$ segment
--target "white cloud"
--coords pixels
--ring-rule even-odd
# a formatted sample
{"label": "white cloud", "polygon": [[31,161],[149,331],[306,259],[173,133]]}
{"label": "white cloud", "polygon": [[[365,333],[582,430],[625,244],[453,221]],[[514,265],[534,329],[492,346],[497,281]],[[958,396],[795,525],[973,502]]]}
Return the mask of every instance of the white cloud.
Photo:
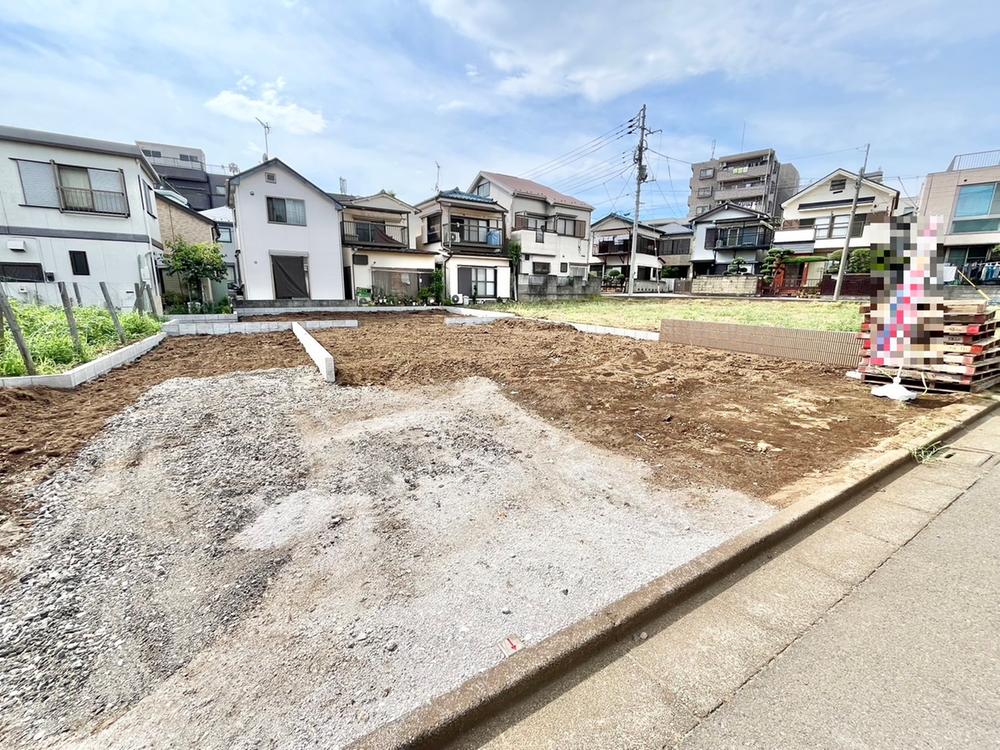
{"label": "white cloud", "polygon": [[285,130],[295,135],[318,134],[326,129],[327,123],[321,112],[309,110],[283,97],[281,93],[287,83],[280,76],[272,82],[266,82],[260,85],[257,98],[245,92],[252,90],[252,80],[245,76],[236,85],[237,90],[224,90],[204,104],[207,108],[219,114],[244,122],[255,122],[258,117],[273,127]]}
{"label": "white cloud", "polygon": [[471,79],[475,79],[480,76],[480,72],[477,66],[472,64],[465,64],[465,72],[467,77]]}

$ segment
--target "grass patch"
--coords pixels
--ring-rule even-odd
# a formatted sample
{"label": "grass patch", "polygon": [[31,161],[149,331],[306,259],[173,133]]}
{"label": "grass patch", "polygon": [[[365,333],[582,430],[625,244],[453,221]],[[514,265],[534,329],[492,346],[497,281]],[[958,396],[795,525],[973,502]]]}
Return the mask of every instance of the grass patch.
{"label": "grass patch", "polygon": [[[83,307],[73,308],[83,348],[83,359],[75,351],[64,312],[61,307],[28,305],[11,300],[11,304],[39,374],[56,374],[92,360],[121,347],[110,315],[105,309],[98,307]],[[3,335],[0,339],[0,376],[9,377],[27,375],[26,369],[9,328],[5,324]],[[161,328],[160,321],[135,313],[120,313],[119,319],[129,341],[139,340],[159,332]]]}
{"label": "grass patch", "polygon": [[661,320],[665,318],[830,331],[859,331],[862,318],[857,302],[774,301],[717,300],[713,299],[630,300],[617,298],[600,298],[592,300],[568,302],[519,302],[500,305],[499,309],[522,316],[540,318],[556,321],[582,323],[645,330],[659,330]]}

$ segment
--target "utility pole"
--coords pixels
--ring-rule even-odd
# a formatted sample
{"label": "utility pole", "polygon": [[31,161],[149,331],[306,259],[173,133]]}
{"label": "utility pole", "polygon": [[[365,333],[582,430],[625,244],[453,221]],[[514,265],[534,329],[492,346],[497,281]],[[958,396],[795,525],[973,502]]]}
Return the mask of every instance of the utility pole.
{"label": "utility pole", "polygon": [[[865,156],[863,165],[855,182],[855,188],[848,225],[837,275],[833,300],[839,302],[844,277],[848,262],[849,246],[858,204],[860,190],[867,166],[867,162],[869,157],[870,143],[865,146]],[[831,228],[833,221],[831,216]]]}
{"label": "utility pole", "polygon": [[265,148],[264,161],[267,161],[269,157],[269,152],[268,135],[271,128],[270,127],[269,123],[265,122],[256,116],[255,118],[262,127],[264,132]]}
{"label": "utility pole", "polygon": [[636,184],[631,245],[630,266],[627,292],[630,296],[634,294],[635,280],[637,273],[638,230],[640,206],[640,193],[642,183],[646,181],[647,175],[644,159],[644,155],[646,148],[646,137],[650,132],[646,127],[646,105],[644,104],[639,112],[637,127],[639,135],[638,144],[635,151],[634,160],[637,166],[636,175]]}

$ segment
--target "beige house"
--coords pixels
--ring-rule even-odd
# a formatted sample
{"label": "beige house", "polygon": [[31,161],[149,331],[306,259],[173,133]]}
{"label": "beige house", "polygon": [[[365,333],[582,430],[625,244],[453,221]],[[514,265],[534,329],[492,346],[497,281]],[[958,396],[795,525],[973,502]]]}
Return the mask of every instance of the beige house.
{"label": "beige house", "polygon": [[420,249],[436,253],[443,272],[446,296],[449,300],[460,299],[509,299],[511,295],[511,279],[510,264],[504,248],[507,210],[491,198],[464,192],[456,188],[436,194],[416,205],[421,225]]}
{"label": "beige house", "polygon": [[982,279],[983,264],[990,258],[990,251],[1000,244],[1000,150],[956,155],[946,171],[928,174],[923,186],[919,202],[919,218],[926,220],[933,216],[942,217],[944,222],[941,238],[947,263],[977,277],[975,283],[988,282],[993,279]]}
{"label": "beige house", "polygon": [[501,173],[482,171],[475,178],[468,192],[473,195],[492,199],[506,211],[506,223],[509,238],[519,240],[522,254],[521,272],[525,274],[585,277],[592,261],[589,228],[593,208],[587,203],[531,180]]}
{"label": "beige house", "polygon": [[330,194],[342,207],[341,221],[345,276],[345,290],[347,299],[396,299],[400,301],[417,300],[422,289],[429,289],[432,284],[437,254],[430,250],[416,248],[421,227],[416,208],[385,191],[365,197],[342,194]]}
{"label": "beige house", "polygon": [[[175,240],[182,240],[191,244],[216,243],[219,237],[219,232],[215,221],[188,206],[184,197],[170,190],[157,189],[155,193],[156,212],[160,221],[161,235],[164,246],[164,253],[170,253],[170,244]],[[182,299],[187,299],[189,294],[180,279],[167,273],[162,255],[157,260],[156,270],[157,278],[166,307],[179,304]],[[219,302],[227,297],[227,280],[219,282],[203,282],[202,297],[206,302]]]}
{"label": "beige house", "polygon": [[[631,256],[633,223],[632,218],[612,213],[592,225],[591,230],[595,263],[600,264],[601,277],[606,277],[613,271],[618,271],[624,279],[628,278],[631,267]],[[655,285],[660,275],[660,270],[663,264],[659,259],[660,243],[665,234],[659,228],[640,222],[638,226],[638,237],[636,254],[635,277],[636,282],[647,282]],[[647,285],[637,284],[636,289],[644,291],[655,290]]]}

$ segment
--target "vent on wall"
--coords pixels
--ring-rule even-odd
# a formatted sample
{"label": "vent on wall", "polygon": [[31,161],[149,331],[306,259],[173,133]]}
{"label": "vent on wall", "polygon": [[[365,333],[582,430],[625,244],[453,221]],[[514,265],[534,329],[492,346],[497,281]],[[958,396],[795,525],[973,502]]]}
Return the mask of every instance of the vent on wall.
{"label": "vent on wall", "polygon": [[276,183],[276,174],[272,172],[265,172],[265,181],[269,183]]}
{"label": "vent on wall", "polygon": [[26,252],[25,240],[21,239],[13,239],[7,241],[7,246],[8,250],[16,252]]}

